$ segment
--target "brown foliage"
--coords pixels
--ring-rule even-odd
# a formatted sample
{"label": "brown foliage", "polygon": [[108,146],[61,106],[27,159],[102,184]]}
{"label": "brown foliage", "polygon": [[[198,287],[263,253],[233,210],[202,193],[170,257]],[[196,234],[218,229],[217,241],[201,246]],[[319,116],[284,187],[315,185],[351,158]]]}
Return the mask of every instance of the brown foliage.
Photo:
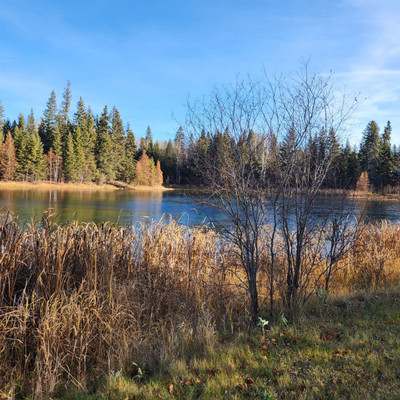
{"label": "brown foliage", "polygon": [[157,160],[156,167],[157,180],[157,184],[161,186],[163,183],[163,173],[161,169],[161,165],[159,160]]}
{"label": "brown foliage", "polygon": [[0,175],[1,179],[6,180],[14,180],[17,165],[16,161],[15,150],[14,142],[10,132],[8,132],[4,144],[0,144]]}
{"label": "brown foliage", "polygon": [[368,173],[367,171],[363,171],[361,175],[357,182],[356,186],[356,190],[365,193],[370,193],[371,191],[371,185],[369,179]]}
{"label": "brown foliage", "polygon": [[144,186],[153,186],[162,185],[162,175],[161,166],[158,160],[157,162],[157,166],[155,166],[153,159],[149,157],[144,149],[142,155],[136,164],[136,184]]}
{"label": "brown foliage", "polygon": [[[79,224],[75,222],[63,227],[52,223],[50,218],[44,217],[41,224],[19,225],[17,218],[9,213],[0,214],[0,391],[17,390],[16,395],[52,393],[61,384],[68,382],[84,388],[91,379],[120,369],[125,370],[134,360],[152,369],[161,368],[182,355],[199,351],[214,343],[217,330],[238,330],[247,321],[250,310],[245,300],[247,293],[243,290],[244,274],[238,249],[207,228],[190,228],[179,225],[172,220],[133,227],[125,227],[109,224]],[[399,280],[400,227],[383,224],[378,226],[368,226],[359,238],[356,248],[341,261],[337,272],[332,278],[332,292],[350,292],[357,288],[379,288]],[[312,294],[321,282],[321,272],[326,266],[321,254],[319,265],[315,260],[315,249],[304,253],[304,263],[314,267],[308,271],[308,285],[302,288]],[[276,255],[275,294],[276,300],[283,299],[286,291],[284,246],[279,235]],[[260,300],[265,304],[268,300],[270,254],[263,249],[261,256],[261,271],[259,276]]]}

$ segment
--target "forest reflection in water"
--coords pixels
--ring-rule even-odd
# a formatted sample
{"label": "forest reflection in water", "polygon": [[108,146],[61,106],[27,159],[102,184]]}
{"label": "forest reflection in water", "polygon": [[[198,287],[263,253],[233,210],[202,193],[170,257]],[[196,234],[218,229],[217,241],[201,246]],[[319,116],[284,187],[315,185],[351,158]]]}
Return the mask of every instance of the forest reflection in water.
{"label": "forest reflection in water", "polygon": [[[8,210],[18,215],[22,222],[41,217],[44,211],[50,209],[56,216],[58,222],[66,222],[74,220],[85,222],[92,222],[119,221],[123,224],[129,224],[141,221],[158,220],[164,215],[169,215],[186,225],[198,225],[207,221],[208,216],[216,223],[226,223],[226,217],[215,208],[209,205],[202,205],[202,198],[198,194],[194,197],[193,192],[180,190],[170,191],[135,191],[131,190],[97,191],[38,190],[28,190],[0,190],[0,211]],[[345,200],[345,206],[351,214],[358,215],[364,210],[364,217],[372,222],[385,219],[395,223],[400,222],[400,202],[395,200],[391,201],[352,199]],[[341,209],[341,201],[333,197],[319,197],[316,202],[312,214],[313,218],[324,219],[329,209],[333,214]]]}

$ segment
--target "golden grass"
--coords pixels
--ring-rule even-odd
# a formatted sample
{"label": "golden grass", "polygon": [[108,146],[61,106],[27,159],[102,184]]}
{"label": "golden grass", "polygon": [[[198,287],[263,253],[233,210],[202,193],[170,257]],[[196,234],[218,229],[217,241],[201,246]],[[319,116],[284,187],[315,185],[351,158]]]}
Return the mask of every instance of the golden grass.
{"label": "golden grass", "polygon": [[0,181],[0,190],[30,190],[47,191],[51,190],[66,191],[112,191],[120,189],[112,185],[104,184],[100,185],[93,183],[55,183],[43,181],[40,181],[36,183],[29,182],[7,181]]}
{"label": "golden grass", "polygon": [[24,190],[47,191],[53,190],[62,191],[77,191],[81,192],[86,191],[112,191],[124,189],[148,192],[161,192],[175,190],[174,188],[167,188],[163,186],[149,186],[120,184],[106,184],[84,183],[56,183],[45,181],[41,181],[34,183],[30,182],[10,181],[0,181],[0,190]]}
{"label": "golden grass", "polygon": [[201,354],[196,357],[179,359],[170,365],[164,374],[153,374],[147,369],[142,379],[136,378],[123,371],[119,376],[113,375],[97,385],[95,393],[85,394],[68,391],[55,398],[90,400],[151,399],[272,399],[292,400],[303,399],[396,399],[400,397],[399,363],[400,329],[400,294],[397,290],[365,295],[336,298],[323,305],[310,303],[301,318],[286,325],[273,325],[263,337],[260,329],[254,328],[250,335],[240,335],[233,339],[229,338],[217,344],[205,354]]}
{"label": "golden grass", "polygon": [[167,191],[171,191],[175,190],[174,188],[161,186],[162,185],[157,186],[153,186],[135,185],[129,185],[128,188],[131,189],[138,191],[160,191],[162,192]]}
{"label": "golden grass", "polygon": [[[54,393],[65,384],[72,384],[81,391],[90,387],[93,380],[120,370],[132,373],[132,362],[138,362],[145,370],[164,371],[173,364],[179,370],[179,360],[212,351],[221,334],[246,331],[249,318],[247,295],[241,282],[244,277],[235,248],[209,229],[184,227],[169,219],[131,227],[107,223],[82,225],[77,222],[62,226],[53,223],[48,217],[37,223],[20,225],[16,216],[4,212],[0,217],[0,393],[11,393],[15,396],[34,395],[38,397]],[[351,293],[355,291],[383,288],[398,284],[400,276],[400,226],[385,223],[365,228],[354,250],[342,262],[332,281],[332,293]],[[266,305],[268,281],[268,254],[264,254],[259,282],[260,303]],[[277,254],[279,269],[275,275],[278,301],[284,289],[284,260],[281,249]],[[310,279],[319,276],[317,267]]]}

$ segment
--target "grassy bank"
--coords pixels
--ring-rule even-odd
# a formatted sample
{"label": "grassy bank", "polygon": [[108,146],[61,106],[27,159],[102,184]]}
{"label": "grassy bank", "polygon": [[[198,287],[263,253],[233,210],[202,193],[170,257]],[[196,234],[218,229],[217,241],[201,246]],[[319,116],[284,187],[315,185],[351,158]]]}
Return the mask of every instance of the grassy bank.
{"label": "grassy bank", "polygon": [[337,298],[325,303],[312,302],[303,312],[302,317],[287,324],[281,321],[268,329],[263,337],[260,329],[254,329],[249,336],[245,335],[221,339],[203,352],[175,360],[162,374],[144,368],[139,375],[135,364],[94,384],[90,393],[80,393],[59,394],[61,399],[101,400],[134,399],[350,399],[400,399],[400,291],[391,291]]}
{"label": "grassy bank", "polygon": [[0,190],[30,190],[47,191],[51,190],[64,191],[110,191],[126,189],[141,191],[164,191],[173,190],[173,188],[167,188],[163,186],[153,186],[129,185],[122,183],[103,184],[87,183],[56,183],[44,181],[40,181],[35,183],[29,182],[7,181],[0,181]]}
{"label": "grassy bank", "polygon": [[[304,392],[304,398],[332,393],[339,387],[331,384],[336,378],[338,386],[344,379],[343,390],[356,382],[378,382],[377,365],[388,363],[381,382],[385,390],[395,389],[391,362],[397,360],[398,294],[358,297],[326,305],[326,296],[316,296],[320,273],[318,267],[308,275],[310,295],[315,307],[298,311],[288,325],[278,323],[280,312],[287,312],[283,307],[284,286],[283,249],[276,248],[276,325],[261,338],[257,330],[246,340],[250,327],[247,291],[243,287],[244,275],[236,248],[205,227],[191,228],[178,225],[173,220],[132,227],[122,227],[115,224],[79,224],[57,225],[45,217],[39,223],[21,226],[12,214],[0,214],[0,392],[7,398],[62,397],[66,387],[70,393],[97,391],[98,398],[134,398],[135,393],[155,398],[170,396],[217,398],[285,396]],[[343,259],[331,281],[331,296],[387,290],[398,285],[400,274],[400,226],[382,224],[366,226],[353,251]],[[258,281],[261,317],[267,318],[269,277],[268,273],[269,253],[264,252]],[[308,387],[318,382],[319,392]],[[354,371],[346,366],[354,358]],[[339,368],[345,368],[346,378],[339,374]],[[367,372],[361,371],[365,359]],[[352,352],[346,353],[348,344]]]}
{"label": "grassy bank", "polygon": [[69,191],[108,191],[119,190],[116,186],[105,184],[99,185],[92,183],[63,183],[41,182],[33,183],[29,182],[5,181],[0,181],[0,190],[31,190],[46,191],[50,190]]}

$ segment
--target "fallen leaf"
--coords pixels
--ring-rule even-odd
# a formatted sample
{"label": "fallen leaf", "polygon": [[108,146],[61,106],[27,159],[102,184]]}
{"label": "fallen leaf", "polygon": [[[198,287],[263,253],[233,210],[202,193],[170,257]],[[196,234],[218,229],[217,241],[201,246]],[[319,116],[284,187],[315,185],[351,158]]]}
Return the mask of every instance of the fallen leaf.
{"label": "fallen leaf", "polygon": [[250,386],[254,385],[254,381],[251,377],[247,377],[245,381],[248,386]]}
{"label": "fallen leaf", "polygon": [[169,386],[169,393],[172,394],[174,389],[174,385],[171,383]]}

